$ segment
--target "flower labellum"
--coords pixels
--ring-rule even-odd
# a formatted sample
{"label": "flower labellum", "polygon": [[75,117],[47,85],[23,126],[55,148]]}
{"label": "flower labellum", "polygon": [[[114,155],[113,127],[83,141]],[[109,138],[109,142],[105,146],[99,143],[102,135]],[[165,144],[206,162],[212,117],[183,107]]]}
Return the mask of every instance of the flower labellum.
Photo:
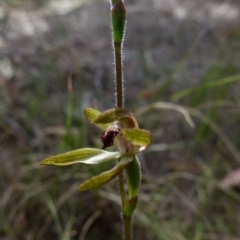
{"label": "flower labellum", "polygon": [[104,149],[113,145],[115,136],[119,133],[119,129],[114,126],[115,125],[110,125],[106,131],[102,133],[101,137],[100,138],[103,144],[103,148],[101,149]]}

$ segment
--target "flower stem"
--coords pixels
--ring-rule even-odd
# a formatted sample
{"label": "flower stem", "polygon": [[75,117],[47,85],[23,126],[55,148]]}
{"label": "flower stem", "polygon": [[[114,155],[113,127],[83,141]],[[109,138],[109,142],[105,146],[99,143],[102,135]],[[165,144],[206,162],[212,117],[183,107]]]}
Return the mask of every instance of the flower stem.
{"label": "flower stem", "polygon": [[126,195],[124,187],[124,183],[123,170],[118,176],[119,189],[121,198],[122,206],[123,207],[125,205],[126,201]]}
{"label": "flower stem", "polygon": [[124,233],[124,239],[127,240],[131,240],[131,216],[126,216],[123,214],[126,203],[126,193],[124,187],[124,181],[123,172],[121,172],[118,176],[119,189],[121,198],[122,208],[123,221]]}
{"label": "flower stem", "polygon": [[[124,108],[124,96],[123,79],[122,56],[122,49],[123,39],[125,27],[125,22],[126,12],[124,4],[122,0],[110,0],[111,6],[111,12],[110,14],[112,22],[113,38],[114,53],[115,61],[115,74],[116,80],[115,78],[116,98],[116,104],[118,108]],[[118,176],[119,189],[121,198],[122,206],[123,223],[125,240],[131,240],[131,215],[126,216],[125,211],[127,204],[128,199],[126,197],[126,192],[124,186],[124,176],[122,171]]]}
{"label": "flower stem", "polygon": [[112,31],[114,49],[115,63],[115,69],[116,79],[115,83],[116,91],[116,103],[117,107],[122,108],[124,107],[123,88],[123,81],[122,60],[122,47],[124,35],[126,18],[126,12],[124,4],[122,0],[110,0],[111,4],[111,10],[110,14],[112,25]]}
{"label": "flower stem", "polygon": [[125,217],[123,213],[126,202],[126,193],[124,187],[124,181],[123,172],[121,172],[118,176],[118,180],[120,193],[122,205],[123,224],[124,232],[124,239],[127,240],[131,240],[131,217]]}
{"label": "flower stem", "polygon": [[122,60],[121,43],[114,43],[115,57],[115,62],[116,80],[115,84],[116,90],[116,101],[117,107],[122,108],[124,107],[124,103],[123,88],[123,77]]}
{"label": "flower stem", "polygon": [[125,236],[125,240],[131,240],[131,217],[124,217],[124,228],[125,232],[124,230]]}

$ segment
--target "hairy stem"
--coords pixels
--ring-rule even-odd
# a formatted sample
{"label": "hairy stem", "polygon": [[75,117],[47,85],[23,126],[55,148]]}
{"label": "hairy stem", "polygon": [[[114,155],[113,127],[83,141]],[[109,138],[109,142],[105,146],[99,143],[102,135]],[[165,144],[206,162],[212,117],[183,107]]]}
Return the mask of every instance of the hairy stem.
{"label": "hairy stem", "polygon": [[123,86],[123,77],[122,60],[122,54],[121,50],[122,44],[120,43],[114,43],[115,57],[115,68],[116,80],[115,84],[116,90],[116,101],[117,107],[122,108],[124,107],[124,103]]}
{"label": "hairy stem", "polygon": [[[114,43],[115,57],[115,61],[116,81],[116,103],[118,108],[123,108],[124,106],[123,84],[123,77],[122,58],[122,44],[120,43]],[[122,205],[122,211],[123,213],[126,204],[127,199],[126,198],[126,193],[124,187],[124,179],[123,172],[121,172],[118,177],[119,187]],[[124,239],[127,240],[131,240],[131,216],[129,217],[124,216],[124,213],[123,215]]]}
{"label": "hairy stem", "polygon": [[[123,79],[122,56],[122,48],[125,25],[126,12],[123,0],[110,0],[111,6],[111,12],[110,14],[112,22],[113,37],[113,41],[115,62],[115,74],[116,80],[115,78],[116,100],[116,105],[119,109],[124,107],[124,96]],[[123,223],[125,240],[131,240],[131,215],[126,216],[125,210],[127,206],[128,200],[126,197],[126,192],[124,186],[124,176],[122,171],[118,177],[120,195],[121,197],[122,207]]]}

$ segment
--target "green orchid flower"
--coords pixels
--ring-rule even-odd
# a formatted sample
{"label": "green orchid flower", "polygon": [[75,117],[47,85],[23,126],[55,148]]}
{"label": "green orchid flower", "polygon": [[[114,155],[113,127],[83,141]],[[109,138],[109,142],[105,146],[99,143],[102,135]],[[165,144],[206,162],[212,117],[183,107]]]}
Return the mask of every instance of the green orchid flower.
{"label": "green orchid flower", "polygon": [[[140,129],[136,120],[131,112],[122,108],[113,108],[101,113],[97,110],[92,108],[86,108],[84,111],[85,116],[88,121],[104,131],[103,132],[100,138],[103,144],[103,149],[89,148],[79,149],[68,152],[47,158],[41,161],[40,164],[45,165],[67,166],[78,163],[93,164],[98,164],[112,160],[117,160],[116,165],[111,169],[91,178],[80,185],[78,189],[82,191],[88,190],[105,184],[114,178],[125,169],[126,171],[126,178],[128,185],[129,199],[134,199],[137,195],[140,182],[140,176],[141,176],[139,163],[136,154],[145,149],[150,143],[150,133],[144,129]],[[104,149],[113,145],[117,147],[118,151],[111,152]]]}

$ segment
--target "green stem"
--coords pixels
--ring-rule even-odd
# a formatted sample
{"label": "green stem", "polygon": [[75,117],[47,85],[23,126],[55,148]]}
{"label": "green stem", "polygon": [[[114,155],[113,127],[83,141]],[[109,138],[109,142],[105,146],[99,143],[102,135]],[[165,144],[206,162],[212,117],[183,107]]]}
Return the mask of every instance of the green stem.
{"label": "green stem", "polygon": [[131,217],[124,217],[124,228],[125,240],[131,240]]}
{"label": "green stem", "polygon": [[[116,81],[116,97],[117,107],[119,108],[123,108],[124,106],[123,86],[123,78],[122,59],[122,54],[121,50],[122,44],[120,43],[114,43],[115,57],[115,61]],[[123,172],[121,172],[118,177],[120,195],[121,197],[122,207],[122,211],[123,213],[126,203],[127,199],[126,198],[126,193],[124,187],[124,179]],[[124,237],[125,240],[131,240],[131,215],[129,218],[123,215]]]}
{"label": "green stem", "polygon": [[124,179],[123,172],[121,172],[118,176],[119,189],[121,198],[122,208],[123,223],[124,231],[124,240],[131,240],[131,216],[124,216],[124,207],[125,209],[127,199],[126,198],[126,193],[124,187]]}
{"label": "green stem", "polygon": [[121,198],[122,205],[122,209],[123,211],[126,201],[126,195],[124,187],[124,183],[123,170],[118,176],[119,189]]}
{"label": "green stem", "polygon": [[123,172],[121,172],[118,176],[119,183],[119,187],[121,199],[122,205],[123,224],[124,230],[124,239],[127,240],[131,240],[131,217],[128,217],[124,216],[123,211],[124,211],[124,207],[126,203],[126,195],[124,187],[124,183]]}
{"label": "green stem", "polygon": [[123,86],[123,77],[122,60],[122,51],[121,53],[122,44],[120,43],[114,43],[115,57],[115,68],[116,80],[115,84],[116,90],[116,101],[117,107],[122,108],[124,107],[124,103]]}
{"label": "green stem", "polygon": [[[123,79],[122,56],[122,50],[123,38],[125,26],[125,22],[126,12],[124,4],[122,0],[110,0],[111,6],[111,12],[110,17],[111,15],[113,33],[113,37],[115,64],[115,74],[116,80],[115,78],[116,98],[116,104],[118,108],[124,108],[124,100]],[[119,189],[121,198],[122,206],[123,223],[125,240],[131,240],[131,215],[126,216],[126,208],[128,205],[128,200],[126,196],[126,192],[124,186],[124,176],[122,171],[118,176]]]}

